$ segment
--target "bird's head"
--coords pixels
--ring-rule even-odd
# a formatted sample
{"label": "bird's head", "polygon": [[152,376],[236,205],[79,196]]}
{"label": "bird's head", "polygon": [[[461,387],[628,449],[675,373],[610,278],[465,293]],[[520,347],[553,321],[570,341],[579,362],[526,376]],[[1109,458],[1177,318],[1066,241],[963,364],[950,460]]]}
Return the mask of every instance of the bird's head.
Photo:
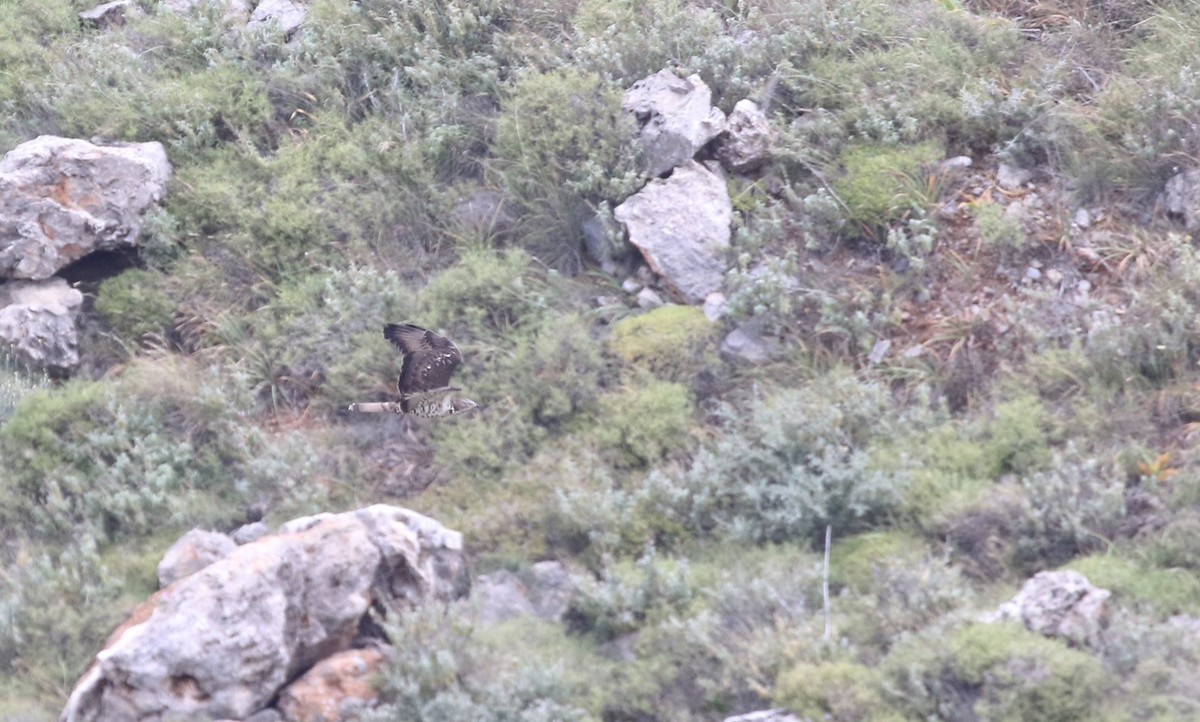
{"label": "bird's head", "polygon": [[452,414],[457,414],[472,411],[478,408],[478,404],[472,400],[456,397],[452,399],[449,411]]}

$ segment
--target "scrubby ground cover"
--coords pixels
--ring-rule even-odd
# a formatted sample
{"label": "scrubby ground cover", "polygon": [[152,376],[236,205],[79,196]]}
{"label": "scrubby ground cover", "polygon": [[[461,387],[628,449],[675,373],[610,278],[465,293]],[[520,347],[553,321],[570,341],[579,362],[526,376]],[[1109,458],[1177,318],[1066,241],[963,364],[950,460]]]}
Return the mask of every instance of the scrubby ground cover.
{"label": "scrubby ground cover", "polygon": [[[179,533],[384,501],[409,505],[465,532],[476,573],[557,558],[571,566],[582,591],[564,627],[525,620],[473,628],[466,602],[415,614],[392,630],[401,652],[386,676],[380,720],[710,720],[771,705],[828,720],[1187,720],[1200,705],[1193,615],[1200,616],[1200,476],[1193,440],[1200,415],[1200,259],[1182,225],[1153,204],[1168,178],[1200,155],[1200,81],[1193,59],[1200,12],[1192,2],[1027,2],[616,0],[312,0],[306,26],[290,40],[273,28],[246,32],[215,3],[181,15],[149,0],[121,27],[82,28],[76,0],[21,1],[0,15],[0,148],[43,134],[164,143],[176,171],[168,199],[148,222],[138,267],[91,288],[84,372],[62,384],[0,363],[0,719],[49,720],[110,629],[153,588],[156,560]],[[747,96],[765,105],[777,136],[773,164],[754,178],[729,178],[736,213],[727,317],[712,325],[694,308],[635,311],[606,276],[583,255],[579,222],[618,203],[641,183],[621,90],[664,67],[702,75],[722,110]],[[387,396],[396,360],[378,330],[385,320],[411,320],[446,331],[465,353],[461,382],[486,408],[473,418],[430,424],[344,415],[347,401]],[[976,621],[1038,570],[1070,566],[1114,593],[1115,616],[1103,651],[1077,649],[1018,628]],[[742,322],[774,335],[782,352],[757,367],[719,354],[720,338]],[[516,220],[481,230],[454,209],[478,190],[502,191]],[[999,162],[1038,171],[1019,189],[995,181]],[[825,527],[833,528],[828,607],[822,597]],[[938,162],[962,154],[975,161],[965,174]]]}

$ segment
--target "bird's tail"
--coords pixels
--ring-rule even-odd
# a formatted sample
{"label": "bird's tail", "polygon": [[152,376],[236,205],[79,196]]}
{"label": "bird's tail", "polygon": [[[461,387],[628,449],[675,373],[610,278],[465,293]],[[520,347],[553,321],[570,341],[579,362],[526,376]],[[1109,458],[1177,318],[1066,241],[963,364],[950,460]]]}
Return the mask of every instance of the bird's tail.
{"label": "bird's tail", "polygon": [[393,402],[362,402],[349,404],[348,410],[353,412],[372,413],[390,413],[403,414],[404,412],[400,404]]}

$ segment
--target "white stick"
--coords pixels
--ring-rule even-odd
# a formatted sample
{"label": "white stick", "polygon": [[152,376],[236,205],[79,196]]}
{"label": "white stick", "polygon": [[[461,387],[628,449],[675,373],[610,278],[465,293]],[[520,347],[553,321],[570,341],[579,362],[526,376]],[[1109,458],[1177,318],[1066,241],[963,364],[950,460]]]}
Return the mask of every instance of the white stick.
{"label": "white stick", "polygon": [[823,579],[823,599],[825,626],[824,637],[826,642],[831,641],[833,632],[831,618],[829,587],[830,554],[832,526],[827,524],[825,538],[825,545]]}

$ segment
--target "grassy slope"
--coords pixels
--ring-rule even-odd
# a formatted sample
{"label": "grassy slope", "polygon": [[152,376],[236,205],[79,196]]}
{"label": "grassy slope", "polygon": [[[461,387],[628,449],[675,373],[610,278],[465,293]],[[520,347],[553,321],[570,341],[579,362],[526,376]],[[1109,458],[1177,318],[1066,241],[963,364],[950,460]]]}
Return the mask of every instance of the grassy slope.
{"label": "grassy slope", "polygon": [[[1200,261],[1174,221],[1147,209],[1175,168],[1199,152],[1200,83],[1189,62],[1200,16],[1189,4],[1069,3],[1055,9],[1019,3],[721,2],[313,0],[308,25],[297,38],[238,32],[218,10],[181,18],[142,0],[143,15],[104,32],[78,26],[79,1],[26,2],[0,17],[0,148],[43,133],[164,143],[177,170],[167,202],[148,221],[141,266],[94,289],[84,374],[56,386],[12,368],[0,368],[0,521],[6,530],[0,596],[0,719],[50,719],[109,629],[153,587],[156,559],[181,531],[384,501],[412,506],[464,531],[478,572],[563,559],[585,590],[565,629],[526,621],[472,630],[462,609],[416,616],[401,630],[383,719],[711,719],[770,705],[839,720],[959,718],[1016,719],[1190,719],[1197,701],[1195,654],[1167,617],[1200,613],[1199,484],[1192,445],[1200,335],[1195,310]],[[716,327],[684,308],[643,313],[593,299],[621,293],[580,254],[579,221],[620,201],[640,183],[620,90],[664,66],[703,76],[724,111],[745,96],[767,103],[777,137],[775,162],[756,180],[730,179],[737,219],[729,317]],[[467,357],[461,381],[487,408],[477,418],[419,424],[344,416],[345,402],[386,395],[395,364],[378,326],[406,318],[448,331]],[[1037,570],[1073,565],[1116,593],[1114,623],[1104,653],[1076,650],[1019,630],[971,623]],[[750,369],[717,355],[721,334],[749,320],[780,338],[778,361]],[[480,188],[505,192],[519,219],[503,228],[472,228],[452,210]],[[831,635],[822,614],[820,540],[833,525]],[[1040,170],[1031,188],[1000,188],[993,172],[1000,161]],[[965,153],[976,163],[957,175],[928,162]],[[893,344],[879,363],[867,361],[880,338]],[[1092,210],[1088,230],[1071,224],[1079,206]]]}

